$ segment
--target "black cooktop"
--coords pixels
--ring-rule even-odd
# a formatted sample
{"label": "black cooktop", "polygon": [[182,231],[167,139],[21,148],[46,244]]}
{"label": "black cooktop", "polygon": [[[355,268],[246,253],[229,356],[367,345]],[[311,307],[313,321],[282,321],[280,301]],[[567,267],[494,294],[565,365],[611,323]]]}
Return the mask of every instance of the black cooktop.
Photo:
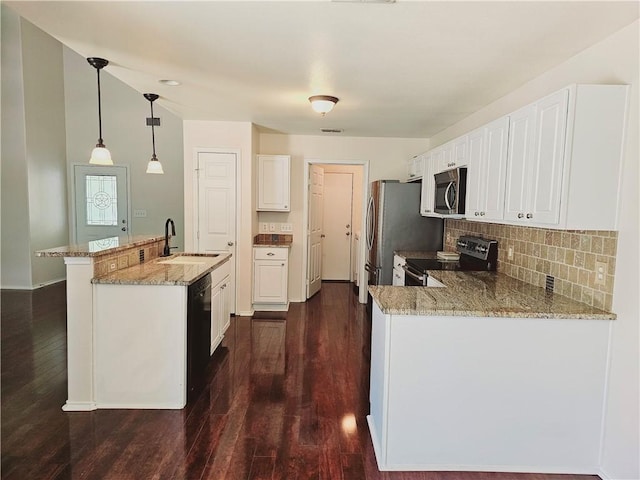
{"label": "black cooktop", "polygon": [[406,259],[407,268],[419,275],[424,273],[429,270],[487,271],[495,271],[497,264],[497,241],[471,236],[461,236],[456,243],[456,250],[460,253],[458,261],[450,261],[433,258],[410,258]]}
{"label": "black cooktop", "polygon": [[441,270],[464,271],[483,271],[489,269],[486,262],[471,258],[461,256],[458,261],[442,260],[436,259],[410,258],[406,259],[407,266],[416,272],[423,273],[429,270]]}

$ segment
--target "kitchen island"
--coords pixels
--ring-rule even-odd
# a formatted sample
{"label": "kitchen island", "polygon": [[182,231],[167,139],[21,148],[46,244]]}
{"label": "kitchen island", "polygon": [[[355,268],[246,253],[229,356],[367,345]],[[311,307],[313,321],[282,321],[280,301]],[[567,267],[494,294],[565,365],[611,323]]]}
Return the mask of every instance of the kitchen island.
{"label": "kitchen island", "polygon": [[369,425],[379,470],[546,472],[551,473],[597,473],[598,469],[609,347],[609,331],[614,315],[554,294],[498,273],[435,271],[428,273],[444,284],[446,288],[369,286],[373,301]]}
{"label": "kitchen island", "polygon": [[[185,275],[184,268],[177,265],[161,264],[157,263],[159,253],[165,240],[163,236],[122,236],[93,241],[83,244],[64,246],[36,252],[37,257],[63,257],[67,271],[67,361],[68,393],[67,400],[62,408],[66,411],[87,411],[99,408],[95,387],[98,374],[96,363],[96,285],[91,283],[93,279],[104,278],[106,282],[119,282],[131,285],[138,284],[145,280],[162,284],[182,282],[183,289],[185,284],[196,280],[208,272],[200,271],[188,280],[184,276],[180,279],[175,275]],[[215,256],[215,262],[207,267],[211,271],[228,260],[229,255]],[[131,304],[118,304],[114,306],[122,313],[126,312],[131,308]],[[142,304],[139,299],[133,303],[138,307]],[[139,277],[134,280],[131,275]],[[153,269],[154,275],[149,275]]]}

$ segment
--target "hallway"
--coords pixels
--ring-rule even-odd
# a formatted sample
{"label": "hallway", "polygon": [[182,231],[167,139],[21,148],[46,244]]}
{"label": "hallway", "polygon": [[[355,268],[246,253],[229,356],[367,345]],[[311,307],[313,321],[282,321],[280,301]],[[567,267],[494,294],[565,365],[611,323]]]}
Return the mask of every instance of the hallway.
{"label": "hallway", "polygon": [[182,410],[100,410],[93,412],[64,413],[60,408],[66,398],[65,283],[30,292],[2,290],[2,479],[105,479],[129,480],[164,479],[205,479],[452,480],[587,480],[599,477],[574,475],[506,474],[443,472],[420,473],[378,472],[365,418],[368,412],[369,326],[363,305],[358,304],[350,283],[323,283],[321,292],[305,303],[293,303],[285,319],[269,314],[262,318],[234,317],[223,342],[212,357],[205,389]]}

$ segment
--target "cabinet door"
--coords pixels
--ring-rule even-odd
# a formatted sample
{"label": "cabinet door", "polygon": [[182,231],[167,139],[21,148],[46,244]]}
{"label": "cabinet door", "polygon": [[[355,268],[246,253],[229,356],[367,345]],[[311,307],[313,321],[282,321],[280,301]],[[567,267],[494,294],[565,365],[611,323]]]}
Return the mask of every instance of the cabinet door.
{"label": "cabinet door", "polygon": [[220,283],[212,287],[211,302],[211,319],[210,342],[210,356],[215,350],[221,341],[222,335],[222,322],[223,296],[221,287],[221,283]]}
{"label": "cabinet door", "polygon": [[258,155],[258,205],[257,210],[262,211],[290,211],[290,157],[286,155]]}
{"label": "cabinet door", "polygon": [[407,166],[407,181],[412,181],[419,180],[423,175],[423,163],[424,155],[417,155],[408,161]]}
{"label": "cabinet door", "polygon": [[437,154],[437,158],[434,154],[434,167],[435,169],[434,174],[451,169],[454,165],[453,160],[453,143],[449,142],[438,149]]}
{"label": "cabinet door", "polygon": [[451,164],[451,168],[467,166],[468,164],[468,135],[463,135],[453,141],[453,147]]}
{"label": "cabinet door", "polygon": [[486,155],[484,155],[485,133],[484,126],[469,134],[468,139],[467,189],[466,208],[466,218],[469,220],[481,220],[480,216],[481,212],[484,207],[482,200],[484,197],[484,187],[486,183],[487,170],[486,159]]}
{"label": "cabinet door", "polygon": [[486,177],[483,184],[483,195],[481,199],[482,212],[481,216],[483,220],[499,220],[503,219],[505,189],[506,163],[507,157],[509,117],[506,116],[491,123],[486,126]]}
{"label": "cabinet door", "polygon": [[521,221],[525,220],[531,188],[532,176],[532,163],[533,157],[536,110],[535,105],[531,105],[510,114],[507,177],[504,219],[514,221]]}
{"label": "cabinet door", "polygon": [[221,324],[220,333],[222,337],[230,325],[230,277],[226,277],[223,281],[221,288]]}
{"label": "cabinet door", "polygon": [[529,208],[525,215],[531,222],[538,224],[555,224],[559,222],[561,192],[567,117],[568,97],[568,90],[565,89],[543,99],[537,103],[536,118],[535,148],[532,161],[531,192],[529,203]]}
{"label": "cabinet door", "polygon": [[420,211],[423,216],[428,216],[433,213],[434,207],[435,182],[434,177],[434,165],[432,155],[429,153],[426,153],[423,162],[423,176],[421,188],[421,204]]}
{"label": "cabinet door", "polygon": [[253,299],[254,303],[274,303],[279,304],[287,302],[287,262],[281,260],[277,261],[267,260],[254,260],[254,286]]}

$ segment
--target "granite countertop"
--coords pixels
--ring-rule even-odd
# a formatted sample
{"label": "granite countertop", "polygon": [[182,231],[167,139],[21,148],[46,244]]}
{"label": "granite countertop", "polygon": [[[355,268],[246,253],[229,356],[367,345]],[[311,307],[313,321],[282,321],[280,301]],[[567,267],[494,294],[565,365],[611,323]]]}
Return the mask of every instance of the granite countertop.
{"label": "granite countertop", "polygon": [[[141,264],[109,273],[103,276],[93,278],[91,283],[98,284],[145,285],[188,286],[208,273],[214,270],[219,266],[229,260],[232,255],[228,253],[216,255],[210,254],[182,253],[172,255],[168,257],[159,257]],[[168,264],[162,262],[179,260],[180,257],[198,257],[203,259],[202,263]]]}
{"label": "granite countertop", "polygon": [[369,286],[369,292],[384,314],[404,315],[501,317],[552,318],[600,319],[608,320],[615,319],[616,315],[584,304],[554,293],[547,293],[545,289],[528,284],[500,273],[490,272],[428,271],[430,276],[443,283],[447,287],[413,287]]}
{"label": "granite countertop", "polygon": [[254,236],[253,246],[256,247],[285,248],[290,248],[293,241],[293,235],[289,234],[259,234]]}
{"label": "granite countertop", "polygon": [[269,243],[254,243],[253,245],[254,247],[271,248],[291,248],[291,244],[287,244]]}
{"label": "granite countertop", "polygon": [[111,254],[134,247],[140,246],[159,241],[164,239],[164,236],[137,235],[138,236],[118,236],[87,242],[89,243],[71,245],[52,248],[35,252],[35,255],[39,257],[96,257],[104,255]]}

